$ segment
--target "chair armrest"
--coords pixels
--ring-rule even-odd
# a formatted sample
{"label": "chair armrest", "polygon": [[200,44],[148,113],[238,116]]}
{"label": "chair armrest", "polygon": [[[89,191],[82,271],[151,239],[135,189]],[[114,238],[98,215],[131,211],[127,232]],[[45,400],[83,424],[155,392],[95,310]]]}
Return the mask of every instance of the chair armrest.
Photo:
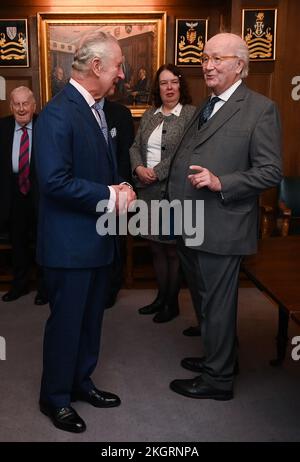
{"label": "chair armrest", "polygon": [[281,232],[281,236],[285,237],[288,236],[289,232],[290,222],[292,213],[291,209],[287,207],[285,203],[283,201],[279,201],[279,209],[282,215],[283,215],[282,220]]}
{"label": "chair armrest", "polygon": [[261,223],[261,235],[262,239],[271,235],[272,230],[274,226],[274,209],[272,206],[266,205],[260,205]]}

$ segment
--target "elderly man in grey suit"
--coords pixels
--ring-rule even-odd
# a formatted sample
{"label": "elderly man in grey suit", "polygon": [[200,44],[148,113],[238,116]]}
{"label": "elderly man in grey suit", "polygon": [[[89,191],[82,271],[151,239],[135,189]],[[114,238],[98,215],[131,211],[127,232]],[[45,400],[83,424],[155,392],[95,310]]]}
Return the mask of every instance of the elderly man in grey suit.
{"label": "elderly man in grey suit", "polygon": [[256,252],[258,229],[258,196],[264,190],[278,184],[281,177],[280,125],[278,110],[271,100],[247,88],[242,79],[247,76],[249,58],[248,49],[244,41],[236,35],[228,33],[219,33],[206,43],[202,60],[204,79],[212,94],[195,114],[187,128],[175,154],[169,178],[168,193],[170,200],[179,199],[185,207],[184,200],[191,200],[194,208],[197,201],[204,201],[204,237],[202,243],[194,242],[183,233],[178,243],[180,257],[190,288],[195,308],[202,320],[201,329],[205,356],[200,358],[185,358],[181,364],[187,369],[202,373],[193,379],[172,381],[170,386],[173,391],[191,398],[208,398],[220,400],[233,399],[233,379],[236,356],[236,330],[238,279],[241,257]]}

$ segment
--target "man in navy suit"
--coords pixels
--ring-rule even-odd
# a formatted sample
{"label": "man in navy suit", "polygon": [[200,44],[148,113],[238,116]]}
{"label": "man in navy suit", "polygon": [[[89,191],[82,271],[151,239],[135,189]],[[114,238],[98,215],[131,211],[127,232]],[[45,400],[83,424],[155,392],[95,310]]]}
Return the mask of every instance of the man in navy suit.
{"label": "man in navy suit", "polygon": [[[112,137],[108,130],[101,105],[105,96],[112,92],[119,80],[124,78],[122,67],[122,53],[117,41],[111,35],[101,32],[95,32],[85,38],[75,53],[70,81],[60,93],[51,100],[41,113],[36,128],[36,163],[40,192],[40,207],[37,256],[40,264],[44,266],[51,312],[45,328],[43,370],[40,397],[40,410],[50,418],[55,426],[63,430],[80,433],[86,429],[85,423],[71,406],[71,401],[82,400],[96,407],[111,407],[120,405],[119,396],[96,389],[91,377],[98,359],[103,312],[105,305],[109,266],[113,260],[116,250],[116,238],[112,235],[99,235],[96,230],[97,215],[96,208],[99,201],[106,200],[108,210],[115,209],[116,213],[128,206],[135,196],[130,184],[120,184]],[[121,201],[122,192],[126,192],[127,197]]]}

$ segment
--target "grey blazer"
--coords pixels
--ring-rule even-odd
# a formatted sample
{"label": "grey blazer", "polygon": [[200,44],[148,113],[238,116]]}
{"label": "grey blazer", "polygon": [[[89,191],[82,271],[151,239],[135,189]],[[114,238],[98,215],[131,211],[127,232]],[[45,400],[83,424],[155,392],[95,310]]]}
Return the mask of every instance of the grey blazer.
{"label": "grey blazer", "polygon": [[[151,200],[161,200],[164,193],[166,182],[168,178],[170,165],[173,155],[187,125],[196,110],[195,106],[189,105],[184,105],[182,109],[179,117],[172,115],[165,117],[160,113],[154,114],[157,108],[151,108],[145,112],[142,118],[133,144],[130,150],[130,157],[134,183],[136,188],[138,199],[142,199],[150,206]],[[148,140],[153,131],[162,121],[164,120],[162,139],[161,156],[161,161],[153,168],[159,181],[149,185],[142,184],[134,173],[135,168],[140,165],[147,166],[147,150]],[[151,239],[158,240],[156,236],[146,236]]]}
{"label": "grey blazer", "polygon": [[[258,196],[263,190],[277,185],[281,178],[281,150],[279,114],[276,106],[270,99],[250,90],[242,83],[223,106],[208,122],[198,129],[198,117],[201,107],[196,111],[185,132],[174,156],[170,172],[168,187],[169,199],[191,200],[194,207],[197,200],[204,200],[204,240],[202,244],[195,247],[195,249],[222,255],[243,255],[255,253],[257,247],[258,227]],[[222,185],[222,194],[211,191],[207,188],[195,189],[188,180],[189,166],[194,164],[205,167],[219,177]],[[185,241],[187,236],[183,231],[183,237]]]}

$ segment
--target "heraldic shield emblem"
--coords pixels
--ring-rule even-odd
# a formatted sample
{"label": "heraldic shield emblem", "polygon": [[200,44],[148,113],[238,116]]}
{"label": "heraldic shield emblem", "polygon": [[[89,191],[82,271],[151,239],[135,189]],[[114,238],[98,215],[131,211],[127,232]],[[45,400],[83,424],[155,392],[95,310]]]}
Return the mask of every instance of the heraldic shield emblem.
{"label": "heraldic shield emblem", "polygon": [[176,30],[175,53],[175,63],[177,66],[188,67],[196,67],[201,65],[201,59],[203,52],[204,46],[207,40],[207,27],[208,19],[176,19]]}
{"label": "heraldic shield emblem", "polygon": [[27,19],[13,20],[8,19],[0,21],[0,67],[29,67],[28,50],[28,44],[27,23]]}
{"label": "heraldic shield emblem", "polygon": [[275,60],[276,34],[277,9],[266,9],[252,10],[245,9],[243,12],[242,22],[243,26],[242,35],[248,46],[249,50],[249,56],[251,61],[264,61]]}

